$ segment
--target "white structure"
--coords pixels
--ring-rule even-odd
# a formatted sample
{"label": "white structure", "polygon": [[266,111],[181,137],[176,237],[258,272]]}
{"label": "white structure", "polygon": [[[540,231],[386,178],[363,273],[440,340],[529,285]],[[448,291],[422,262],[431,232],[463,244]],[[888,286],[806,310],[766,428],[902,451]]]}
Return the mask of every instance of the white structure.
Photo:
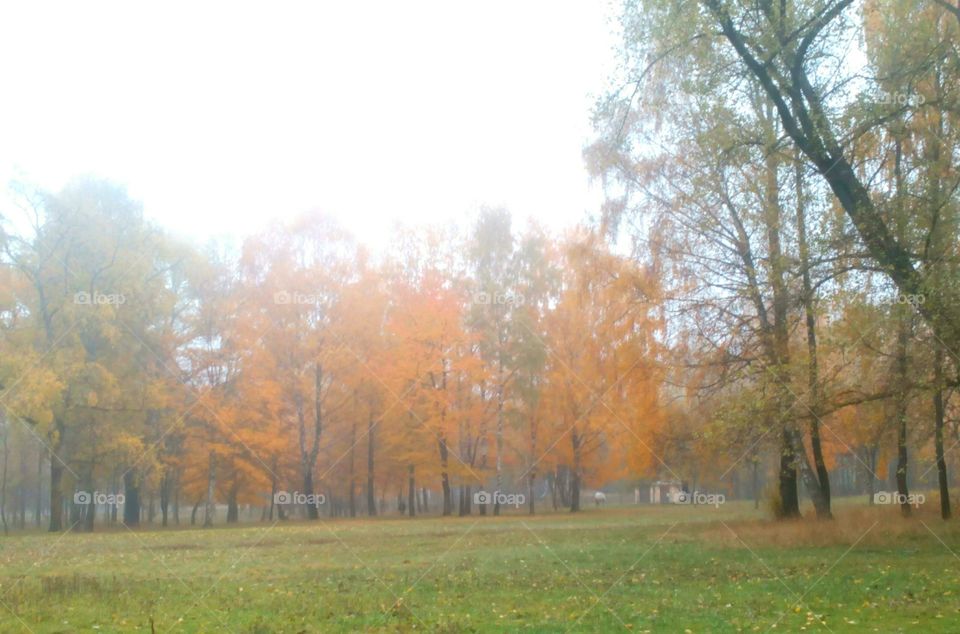
{"label": "white structure", "polygon": [[656,481],[650,487],[650,503],[655,504],[664,504],[673,502],[677,495],[682,492],[682,483],[678,481]]}

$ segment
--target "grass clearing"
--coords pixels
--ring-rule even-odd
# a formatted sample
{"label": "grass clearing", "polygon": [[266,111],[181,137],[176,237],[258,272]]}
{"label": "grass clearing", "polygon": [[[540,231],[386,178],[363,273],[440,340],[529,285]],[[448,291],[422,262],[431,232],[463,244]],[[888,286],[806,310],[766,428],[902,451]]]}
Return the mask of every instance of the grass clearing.
{"label": "grass clearing", "polygon": [[911,520],[902,520],[893,507],[872,509],[840,501],[835,522],[772,523],[744,503],[730,503],[719,509],[673,506],[590,509],[579,515],[349,520],[195,529],[11,535],[0,542],[0,632],[151,632],[181,632],[459,632],[512,631],[638,632],[897,631],[956,632],[960,614],[960,533],[955,524],[940,522],[931,504]]}

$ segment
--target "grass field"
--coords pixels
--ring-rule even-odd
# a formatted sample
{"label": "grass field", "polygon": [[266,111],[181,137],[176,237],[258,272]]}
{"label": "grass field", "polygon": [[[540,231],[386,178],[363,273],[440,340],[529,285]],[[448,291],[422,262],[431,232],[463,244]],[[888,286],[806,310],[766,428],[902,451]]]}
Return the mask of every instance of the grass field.
{"label": "grass field", "polygon": [[731,503],[718,509],[674,506],[590,509],[579,515],[347,520],[199,529],[12,535],[0,541],[0,632],[206,632],[481,632],[485,631],[584,632],[764,632],[768,631],[957,632],[960,626],[960,540],[956,522],[941,523],[930,504],[914,519],[903,521],[892,507],[871,509],[851,502],[840,504],[835,522],[772,524],[747,504]]}

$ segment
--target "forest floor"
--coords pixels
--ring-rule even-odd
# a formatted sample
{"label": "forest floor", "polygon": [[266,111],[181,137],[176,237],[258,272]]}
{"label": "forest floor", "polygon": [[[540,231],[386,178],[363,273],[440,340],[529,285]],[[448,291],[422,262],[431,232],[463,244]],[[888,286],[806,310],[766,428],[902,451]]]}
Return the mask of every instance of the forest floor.
{"label": "forest floor", "polygon": [[200,529],[118,529],[90,534],[13,534],[0,540],[0,632],[400,632],[571,631],[594,632],[766,632],[771,631],[956,632],[960,626],[960,521],[941,522],[933,502],[905,521],[894,507],[867,507],[861,499],[838,502],[836,521],[773,523],[747,503],[732,502],[720,507],[670,506],[588,508],[579,514],[511,515],[500,517],[328,520]]}

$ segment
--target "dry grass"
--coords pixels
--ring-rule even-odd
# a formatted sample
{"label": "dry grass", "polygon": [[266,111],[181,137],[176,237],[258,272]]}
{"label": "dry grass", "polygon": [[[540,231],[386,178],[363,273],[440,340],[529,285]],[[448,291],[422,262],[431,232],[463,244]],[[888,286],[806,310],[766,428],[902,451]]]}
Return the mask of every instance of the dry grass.
{"label": "dry grass", "polygon": [[807,518],[800,520],[775,522],[765,519],[759,519],[712,522],[698,530],[694,527],[698,539],[706,539],[715,544],[737,547],[741,546],[741,540],[751,545],[782,548],[849,546],[856,545],[882,547],[929,539],[932,532],[948,543],[957,541],[960,531],[956,522],[943,522],[934,504],[914,509],[910,518],[903,518],[896,507],[860,507],[846,506],[835,510],[833,521],[818,521]]}

